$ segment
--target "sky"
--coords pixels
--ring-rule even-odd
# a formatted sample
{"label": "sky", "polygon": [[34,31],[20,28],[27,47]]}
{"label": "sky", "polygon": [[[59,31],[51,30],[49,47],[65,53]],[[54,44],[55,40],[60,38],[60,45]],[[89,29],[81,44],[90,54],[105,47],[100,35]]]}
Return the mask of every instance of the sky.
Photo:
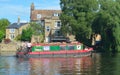
{"label": "sky", "polygon": [[59,10],[60,8],[60,0],[0,0],[0,19],[4,18],[8,19],[11,23],[17,22],[18,18],[19,15],[20,19],[20,22],[29,22],[30,20],[30,7],[31,3],[34,3],[35,9],[52,9],[50,10],[54,9]]}

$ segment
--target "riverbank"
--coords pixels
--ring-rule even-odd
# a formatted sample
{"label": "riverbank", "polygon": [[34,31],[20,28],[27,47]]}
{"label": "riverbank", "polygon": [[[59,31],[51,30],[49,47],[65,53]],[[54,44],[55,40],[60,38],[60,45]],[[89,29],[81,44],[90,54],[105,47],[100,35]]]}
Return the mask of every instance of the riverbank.
{"label": "riverbank", "polygon": [[20,45],[20,42],[11,42],[7,44],[5,43],[0,43],[0,56],[12,56],[16,55],[16,52]]}

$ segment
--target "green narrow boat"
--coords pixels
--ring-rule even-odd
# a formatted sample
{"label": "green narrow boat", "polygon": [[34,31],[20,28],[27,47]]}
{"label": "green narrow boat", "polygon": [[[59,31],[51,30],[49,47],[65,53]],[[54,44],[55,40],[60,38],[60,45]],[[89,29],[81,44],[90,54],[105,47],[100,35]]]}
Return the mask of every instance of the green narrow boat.
{"label": "green narrow boat", "polygon": [[16,53],[17,57],[27,57],[25,56],[30,57],[77,57],[90,56],[92,54],[93,48],[85,46],[81,43],[68,43],[66,44],[61,43],[57,44],[33,44],[31,50],[32,51],[26,52],[28,50],[23,49],[25,50],[20,50]]}

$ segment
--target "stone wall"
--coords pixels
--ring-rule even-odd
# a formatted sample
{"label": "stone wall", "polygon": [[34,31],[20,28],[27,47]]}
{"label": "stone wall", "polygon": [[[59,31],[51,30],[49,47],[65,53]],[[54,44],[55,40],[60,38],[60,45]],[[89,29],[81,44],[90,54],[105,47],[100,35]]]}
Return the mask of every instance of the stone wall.
{"label": "stone wall", "polygon": [[19,44],[17,43],[11,43],[7,44],[3,43],[0,43],[0,55],[11,56],[16,55],[16,52],[19,47]]}

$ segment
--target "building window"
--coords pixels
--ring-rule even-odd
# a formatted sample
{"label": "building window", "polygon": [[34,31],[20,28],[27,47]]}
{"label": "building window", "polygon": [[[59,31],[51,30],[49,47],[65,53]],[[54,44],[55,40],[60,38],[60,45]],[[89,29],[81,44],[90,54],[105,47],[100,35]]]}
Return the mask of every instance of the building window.
{"label": "building window", "polygon": [[46,28],[47,31],[50,31],[50,27],[48,25]]}
{"label": "building window", "polygon": [[41,25],[44,26],[44,21],[41,21]]}
{"label": "building window", "polygon": [[39,20],[41,18],[41,14],[37,14],[37,19]]}
{"label": "building window", "polygon": [[60,30],[56,30],[55,32],[55,36],[60,36]]}
{"label": "building window", "polygon": [[14,34],[10,34],[10,39],[14,39],[15,37],[15,35]]}
{"label": "building window", "polygon": [[10,29],[10,33],[15,33],[15,29]]}
{"label": "building window", "polygon": [[45,39],[45,41],[49,43],[50,41],[50,37],[48,35]]}
{"label": "building window", "polygon": [[55,27],[61,27],[61,22],[60,21],[56,21],[55,23]]}
{"label": "building window", "polygon": [[55,13],[52,15],[56,16],[59,16],[59,13]]}

